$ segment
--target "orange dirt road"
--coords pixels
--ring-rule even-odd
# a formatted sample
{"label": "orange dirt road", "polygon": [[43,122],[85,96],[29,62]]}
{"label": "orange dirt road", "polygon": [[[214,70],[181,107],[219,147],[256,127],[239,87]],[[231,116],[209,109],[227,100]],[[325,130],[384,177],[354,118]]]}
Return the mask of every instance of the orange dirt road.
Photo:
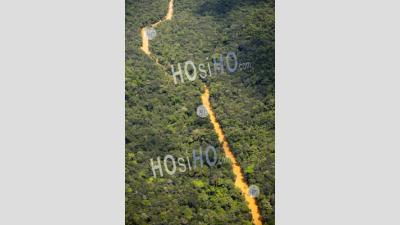
{"label": "orange dirt road", "polygon": [[260,214],[258,206],[256,203],[255,199],[250,196],[248,192],[249,188],[246,182],[245,182],[243,174],[239,165],[226,139],[223,131],[219,123],[216,118],[216,116],[209,100],[209,91],[207,86],[205,86],[205,90],[201,97],[202,102],[208,112],[210,120],[218,137],[219,142],[222,144],[226,157],[230,159],[232,166],[232,170],[236,177],[235,181],[235,185],[239,188],[244,196],[249,208],[250,208],[254,225],[262,225],[262,222],[260,218]]}
{"label": "orange dirt road", "polygon": [[[147,55],[151,57],[151,53],[149,49],[149,40],[147,34],[146,29],[145,27],[141,29],[142,43],[141,50]],[[168,6],[168,11],[164,19],[161,20],[156,23],[152,24],[151,27],[155,27],[161,23],[162,22],[168,20],[172,20],[173,12],[173,0],[170,0]]]}

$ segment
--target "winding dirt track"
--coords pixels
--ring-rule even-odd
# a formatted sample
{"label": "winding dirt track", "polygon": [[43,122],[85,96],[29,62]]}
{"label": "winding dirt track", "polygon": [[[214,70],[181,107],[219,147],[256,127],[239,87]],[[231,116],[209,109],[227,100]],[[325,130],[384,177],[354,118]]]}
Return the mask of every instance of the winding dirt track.
{"label": "winding dirt track", "polygon": [[205,86],[205,90],[201,97],[202,103],[206,107],[209,114],[210,120],[214,127],[214,129],[218,137],[219,142],[222,144],[226,157],[230,159],[232,166],[232,170],[236,177],[235,181],[235,185],[239,188],[244,196],[252,215],[254,225],[262,225],[262,222],[260,218],[260,214],[258,206],[256,203],[255,199],[251,197],[248,193],[249,188],[244,178],[241,168],[236,159],[232,151],[229,146],[228,142],[220,125],[216,118],[215,112],[214,112],[209,99],[209,90],[207,86]]}
{"label": "winding dirt track", "polygon": [[[149,40],[147,35],[146,28],[142,28],[141,30],[142,42],[141,50],[147,55],[151,57],[153,60],[152,54],[149,49]],[[164,19],[161,20],[151,25],[151,27],[155,27],[164,21],[168,20],[172,20],[173,12],[173,4],[174,0],[170,0],[169,3],[168,7],[168,11]]]}
{"label": "winding dirt track", "polygon": [[[239,188],[244,196],[252,215],[252,222],[256,225],[262,225],[261,217],[258,206],[255,199],[251,197],[248,193],[249,188],[244,178],[241,168],[234,155],[225,136],[220,124],[216,118],[216,115],[209,100],[210,95],[208,87],[204,84],[204,92],[201,96],[202,103],[206,108],[208,112],[210,120],[218,137],[218,139],[222,146],[224,150],[226,157],[230,159],[232,166],[232,170],[236,177],[235,180],[235,186]],[[149,48],[149,40],[147,36],[146,28],[141,28],[142,43],[141,50],[159,65],[157,58],[153,56]],[[170,0],[169,2],[167,14],[164,19],[157,22],[151,25],[151,27],[155,27],[164,21],[172,19],[173,13],[173,4],[174,0]]]}

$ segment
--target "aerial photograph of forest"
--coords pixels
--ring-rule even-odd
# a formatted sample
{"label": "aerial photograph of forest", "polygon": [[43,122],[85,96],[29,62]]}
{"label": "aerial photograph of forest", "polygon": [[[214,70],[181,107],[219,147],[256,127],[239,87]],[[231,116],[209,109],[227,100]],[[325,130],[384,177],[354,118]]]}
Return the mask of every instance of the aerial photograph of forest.
{"label": "aerial photograph of forest", "polygon": [[196,225],[275,225],[275,14],[275,0],[126,0],[125,5],[125,213],[125,225],[177,225],[181,224]]}

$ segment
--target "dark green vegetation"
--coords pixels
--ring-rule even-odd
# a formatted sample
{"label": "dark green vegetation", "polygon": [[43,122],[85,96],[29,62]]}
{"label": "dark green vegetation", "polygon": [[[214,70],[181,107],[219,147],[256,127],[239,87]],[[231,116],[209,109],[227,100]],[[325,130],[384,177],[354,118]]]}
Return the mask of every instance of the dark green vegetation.
{"label": "dark green vegetation", "polygon": [[[158,21],[167,13],[168,0],[133,0],[126,2],[126,224],[208,224],[212,225],[225,224],[251,224],[251,215],[239,190],[234,187],[230,164],[224,164],[211,168],[207,167],[183,173],[178,172],[171,176],[165,173],[163,178],[153,178],[150,160],[170,154],[176,157],[190,156],[192,149],[209,144],[217,147],[220,159],[223,154],[208,118],[199,118],[196,114],[196,107],[201,104],[202,81],[179,83],[175,86],[169,69],[165,71],[139,49],[141,43],[140,28]],[[150,49],[156,56],[161,64],[167,66],[191,60],[197,64],[211,61],[205,59],[215,53],[225,54],[230,51],[236,52],[239,62],[251,62],[253,69],[229,74],[220,74],[206,80],[211,92],[211,101],[221,124],[250,185],[255,184],[260,187],[261,193],[258,203],[265,224],[274,224],[274,50],[274,3],[269,1],[245,0],[175,0],[173,20],[164,22],[156,28],[157,36],[151,43]]]}

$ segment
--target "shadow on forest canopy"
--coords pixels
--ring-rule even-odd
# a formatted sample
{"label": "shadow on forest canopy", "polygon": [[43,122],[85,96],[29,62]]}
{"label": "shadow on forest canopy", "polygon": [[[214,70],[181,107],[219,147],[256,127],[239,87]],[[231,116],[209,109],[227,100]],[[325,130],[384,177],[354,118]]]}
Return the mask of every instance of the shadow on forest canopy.
{"label": "shadow on forest canopy", "polygon": [[233,9],[241,6],[245,4],[256,4],[262,2],[268,2],[274,4],[274,1],[268,0],[208,0],[201,4],[196,13],[200,15],[204,16],[208,15],[216,17],[223,17]]}

